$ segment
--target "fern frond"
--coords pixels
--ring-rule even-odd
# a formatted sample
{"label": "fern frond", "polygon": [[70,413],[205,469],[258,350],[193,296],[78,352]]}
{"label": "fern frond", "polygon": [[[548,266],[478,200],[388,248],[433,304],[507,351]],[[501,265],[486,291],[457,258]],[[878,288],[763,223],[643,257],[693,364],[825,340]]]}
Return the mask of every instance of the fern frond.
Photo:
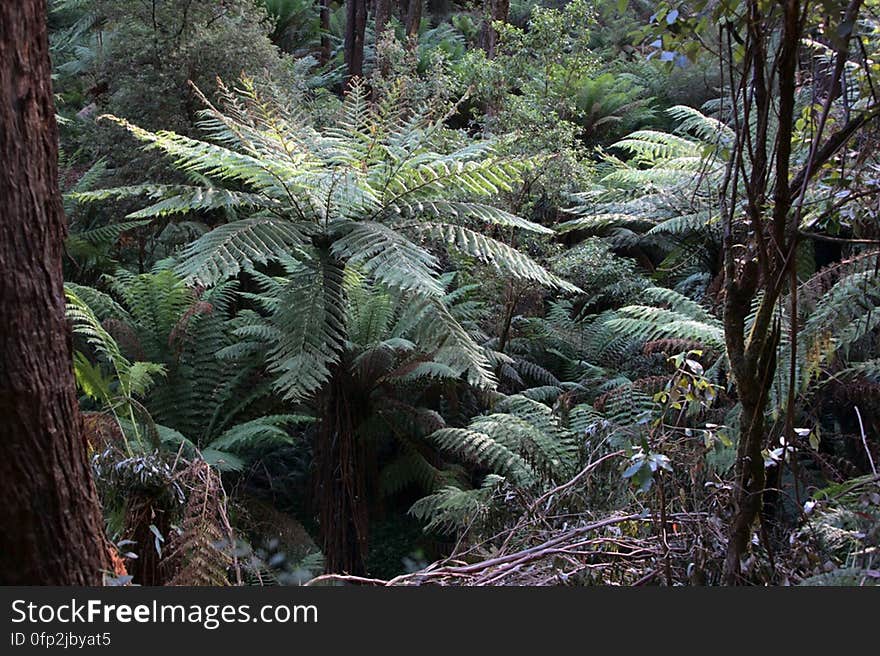
{"label": "fern frond", "polygon": [[209,445],[211,449],[226,451],[237,453],[249,451],[258,448],[267,448],[295,444],[294,440],[285,428],[292,424],[315,421],[313,417],[297,415],[273,415],[262,417],[233,426],[211,441]]}
{"label": "fern frond", "polygon": [[126,218],[135,219],[150,218],[182,213],[235,208],[241,207],[280,210],[284,207],[277,201],[263,195],[232,191],[221,188],[180,185],[165,185],[146,184],[74,193],[70,197],[80,202],[95,202],[110,199],[120,200],[139,197],[145,197],[158,201],[152,205],[129,214]]}
{"label": "fern frond", "polygon": [[111,245],[115,243],[123,233],[147,225],[151,222],[148,218],[144,220],[132,221],[113,223],[87,230],[82,230],[71,234],[68,238],[69,242],[83,242],[94,245]]}
{"label": "fern frond", "polygon": [[317,391],[330,378],[330,367],[338,362],[345,343],[345,313],[343,289],[343,270],[331,261],[321,260],[304,266],[292,275],[283,293],[279,312],[271,318],[278,341],[269,353],[270,369],[277,374],[276,386],[289,400],[300,400]]}
{"label": "fern frond", "polygon": [[465,374],[467,381],[476,387],[492,389],[497,382],[485,352],[464,327],[455,317],[442,299],[427,298],[414,300],[406,309],[399,323],[398,330],[409,327],[413,335],[413,341],[419,344],[422,349],[431,354],[434,361],[447,367],[458,376]]}
{"label": "fern frond", "polygon": [[224,224],[207,233],[185,248],[181,254],[181,261],[175,270],[187,280],[196,280],[205,285],[213,285],[236,275],[243,269],[248,270],[256,263],[265,264],[269,261],[287,256],[292,252],[301,252],[306,238],[294,223],[276,218],[266,217],[255,217]]}
{"label": "fern frond", "polygon": [[497,270],[508,273],[520,279],[529,280],[548,287],[576,293],[581,291],[578,287],[549,272],[527,256],[499,241],[492,239],[472,230],[459,226],[448,224],[425,224],[411,227],[415,231],[442,242],[450,247],[493,266]]}
{"label": "fern frond", "polygon": [[555,234],[553,230],[500,209],[485,204],[435,200],[398,202],[391,205],[390,210],[404,217],[429,216],[448,220],[455,219],[475,219],[490,225],[516,228],[547,235]]}
{"label": "fern frond", "polygon": [[462,161],[449,158],[448,160],[440,159],[413,166],[404,167],[387,181],[383,205],[392,206],[405,199],[410,200],[430,197],[435,194],[444,192],[451,188],[477,196],[488,196],[511,190],[519,179],[521,171],[525,168],[523,164],[491,158],[487,158],[479,161]]}
{"label": "fern frond", "polygon": [[302,187],[301,179],[315,168],[308,163],[308,158],[304,156],[294,161],[265,157],[260,158],[210,143],[183,136],[170,131],[151,132],[136,126],[123,119],[108,115],[103,117],[121,126],[139,140],[148,144],[150,148],[158,149],[173,159],[175,168],[183,172],[195,172],[203,174],[213,179],[235,181],[247,184],[252,190],[260,192],[278,200],[289,198],[294,191]]}
{"label": "fern frond", "polygon": [[730,127],[717,119],[707,116],[696,109],[685,105],[677,105],[668,109],[667,113],[677,122],[677,131],[683,133],[692,133],[702,141],[727,146],[733,144],[735,137],[735,133]]}
{"label": "fern frond", "polygon": [[331,252],[337,257],[361,268],[365,274],[388,286],[404,292],[410,291],[431,296],[443,295],[443,289],[436,277],[440,265],[433,255],[400,233],[380,223],[370,221],[356,222],[347,233],[333,243]]}
{"label": "fern frond", "polygon": [[648,306],[628,306],[616,311],[616,317],[607,320],[607,326],[621,335],[644,342],[660,339],[683,339],[692,340],[723,351],[725,344],[723,330],[720,326],[692,319],[688,316],[669,310]]}
{"label": "fern frond", "polygon": [[627,137],[613,144],[612,147],[628,151],[639,160],[651,162],[685,156],[698,157],[702,154],[699,144],[691,139],[654,130],[640,130],[632,133]]}
{"label": "fern frond", "polygon": [[412,505],[409,512],[418,519],[426,523],[425,531],[450,532],[466,526],[470,526],[488,513],[490,505],[498,487],[505,481],[504,477],[489,474],[484,480],[480,488],[475,490],[462,489],[455,486],[445,486],[435,493],[419,500]]}
{"label": "fern frond", "polygon": [[[525,458],[489,435],[474,429],[454,428],[444,428],[432,434],[429,438],[447,452],[454,454],[475,465],[487,467],[519,485],[529,485],[537,481],[537,475]],[[489,424],[493,429],[497,425]]]}

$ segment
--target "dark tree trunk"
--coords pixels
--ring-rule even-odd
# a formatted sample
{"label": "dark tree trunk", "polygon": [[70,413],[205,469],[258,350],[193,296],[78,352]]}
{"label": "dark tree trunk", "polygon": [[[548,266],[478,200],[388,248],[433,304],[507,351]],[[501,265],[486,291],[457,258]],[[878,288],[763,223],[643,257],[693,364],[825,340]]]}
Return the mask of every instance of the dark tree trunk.
{"label": "dark tree trunk", "polygon": [[[776,354],[782,329],[775,311],[787,285],[789,293],[791,363],[797,362],[797,294],[796,253],[804,198],[810,180],[876,113],[866,113],[850,118],[827,137],[823,135],[834,97],[832,92],[825,97],[806,163],[796,172],[792,171],[792,148],[801,44],[806,14],[804,0],[786,0],[775,5],[747,0],[746,36],[740,82],[732,90],[734,108],[742,101],[754,124],[754,138],[750,122],[738,126],[737,142],[728,169],[721,201],[724,208],[724,247],[725,291],[724,330],[728,360],[742,408],[723,579],[727,585],[742,582],[741,565],[751,543],[751,535],[763,518],[762,502],[768,485],[761,451],[768,445],[765,415],[776,368]],[[790,382],[783,436],[790,445],[798,443],[794,430],[795,369],[788,372]],[[837,54],[829,89],[839,86],[848,56],[849,35]],[[854,25],[861,7],[862,0],[850,0],[841,25]],[[748,223],[733,220],[737,205],[729,201],[738,193],[745,200]],[[734,172],[743,171],[742,190],[730,183]],[[746,318],[756,300],[758,304],[748,331]],[[734,35],[727,33],[729,50]]]}
{"label": "dark tree trunk", "polygon": [[510,0],[484,0],[484,19],[480,35],[480,45],[490,59],[495,57],[498,34],[493,26],[493,22],[498,21],[502,21],[506,22],[509,14]]}
{"label": "dark tree trunk", "polygon": [[0,506],[0,584],[100,585],[103,570],[110,567],[99,506],[90,471],[77,403],[72,370],[71,337],[64,315],[62,255],[66,226],[57,179],[57,130],[51,86],[45,0],[20,0],[0,3],[0,161],[4,162],[0,176],[0,405],[0,480],[3,486],[3,502]]}
{"label": "dark tree trunk", "polygon": [[409,3],[405,21],[405,30],[407,38],[410,40],[410,44],[414,45],[418,37],[422,14],[422,0],[409,0]]}
{"label": "dark tree trunk", "polygon": [[320,4],[320,28],[321,40],[320,63],[325,64],[329,61],[331,53],[330,30],[330,0],[319,0]]}
{"label": "dark tree trunk", "polygon": [[431,19],[431,25],[436,27],[437,26],[448,19],[452,6],[451,0],[427,0],[427,9]]}
{"label": "dark tree trunk", "polygon": [[377,43],[382,33],[386,28],[391,15],[391,0],[376,0],[375,7],[375,31]]}
{"label": "dark tree trunk", "polygon": [[375,0],[375,29],[376,51],[376,67],[381,75],[386,76],[389,71],[389,63],[381,45],[382,37],[388,26],[388,22],[391,16],[392,8],[391,0]]}
{"label": "dark tree trunk", "polygon": [[355,78],[363,77],[364,45],[366,22],[366,0],[347,0],[346,6],[347,14],[344,48],[348,82]]}
{"label": "dark tree trunk", "polygon": [[368,547],[368,527],[369,523],[364,446],[357,438],[357,429],[363,414],[361,400],[347,387],[344,366],[340,365],[324,393],[321,423],[317,432],[313,453],[315,472],[314,494],[317,503],[322,549],[325,559],[325,570],[330,573],[345,573],[362,576],[365,572]]}
{"label": "dark tree trunk", "polygon": [[[765,412],[776,369],[776,354],[780,333],[774,310],[783,290],[789,267],[793,266],[796,237],[789,229],[791,201],[789,177],[797,60],[801,29],[799,0],[787,0],[781,11],[780,46],[772,63],[778,72],[777,88],[765,77],[769,55],[765,17],[757,0],[749,0],[747,6],[749,14],[747,46],[751,68],[743,79],[743,84],[750,83],[751,100],[756,117],[755,147],[747,155],[742,134],[732,164],[748,156],[751,166],[743,190],[753,231],[737,230],[730,215],[725,221],[725,301],[724,324],[727,353],[742,408],[732,500],[732,509],[723,577],[726,584],[733,585],[740,581],[740,564],[750,545],[752,532],[761,515],[766,476],[762,454],[766,441]],[[774,95],[777,100],[776,114],[779,125],[774,145],[769,135]],[[761,299],[750,330],[746,331],[746,317],[758,293]],[[753,256],[741,265],[736,262],[737,241]],[[772,192],[775,203],[769,211],[765,200]],[[771,155],[775,150],[775,168],[771,167]]]}

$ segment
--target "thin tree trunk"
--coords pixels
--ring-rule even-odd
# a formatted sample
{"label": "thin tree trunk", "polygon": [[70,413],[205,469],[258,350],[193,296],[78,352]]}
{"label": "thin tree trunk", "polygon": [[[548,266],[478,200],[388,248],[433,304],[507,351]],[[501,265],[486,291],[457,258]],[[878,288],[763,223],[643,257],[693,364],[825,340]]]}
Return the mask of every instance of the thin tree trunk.
{"label": "thin tree trunk", "polygon": [[422,0],[409,0],[408,11],[407,9],[405,24],[405,32],[411,46],[414,47],[418,37],[422,14]]}
{"label": "thin tree trunk", "polygon": [[480,46],[487,54],[490,59],[495,58],[498,35],[493,26],[494,21],[499,21],[506,22],[509,14],[510,0],[484,0],[484,4],[483,8],[484,18],[480,35]]}
{"label": "thin tree trunk", "polygon": [[330,0],[319,0],[320,5],[320,41],[321,45],[320,56],[320,63],[325,64],[329,62],[331,54],[330,29]]}
{"label": "thin tree trunk", "polygon": [[377,43],[386,28],[391,16],[391,0],[376,0],[375,19],[375,31]]}
{"label": "thin tree trunk", "polygon": [[347,70],[347,83],[356,78],[363,77],[364,51],[364,45],[366,22],[366,0],[347,0],[346,8],[347,16],[344,47],[345,47],[345,58]]}
{"label": "thin tree trunk", "polygon": [[[734,255],[737,238],[729,220],[725,229],[725,302],[724,325],[727,353],[742,408],[732,500],[732,510],[723,577],[726,584],[733,585],[741,581],[740,564],[749,547],[752,531],[761,514],[766,478],[762,452],[766,444],[765,412],[776,369],[776,353],[781,330],[774,317],[774,310],[789,277],[786,272],[794,265],[795,232],[788,229],[791,205],[790,166],[798,55],[802,27],[801,0],[787,0],[782,7],[780,45],[771,67],[777,70],[777,80],[767,78],[769,59],[766,18],[758,0],[748,0],[748,37],[745,60],[751,99],[748,108],[755,115],[755,136],[748,153],[751,168],[744,190],[752,232],[738,238],[750,257],[739,266]],[[760,293],[760,302],[750,329],[746,335],[746,317],[753,301]],[[733,162],[747,156],[742,133]],[[770,122],[779,121],[774,144],[769,144]],[[770,168],[769,152],[775,152],[775,167]],[[767,197],[773,192],[772,210],[767,208]],[[750,128],[739,126],[741,132]]]}
{"label": "thin tree trunk", "polygon": [[392,9],[391,0],[376,0],[375,9],[375,23],[376,59],[376,66],[380,74],[384,76],[388,74],[389,70],[389,64],[382,47],[383,34],[388,27]]}
{"label": "thin tree trunk", "polygon": [[95,585],[102,583],[102,570],[110,568],[99,505],[91,476],[72,374],[71,335],[65,319],[61,261],[66,227],[57,178],[57,130],[51,85],[45,0],[18,0],[0,3],[0,159],[4,163],[0,175],[0,405],[0,480],[3,486],[3,502],[0,507],[0,584]]}

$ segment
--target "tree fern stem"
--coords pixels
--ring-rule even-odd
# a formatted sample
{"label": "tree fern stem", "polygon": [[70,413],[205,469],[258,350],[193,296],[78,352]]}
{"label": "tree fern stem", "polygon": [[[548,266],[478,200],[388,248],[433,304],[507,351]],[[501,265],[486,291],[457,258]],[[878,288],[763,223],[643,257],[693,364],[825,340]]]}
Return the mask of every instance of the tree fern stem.
{"label": "tree fern stem", "polygon": [[365,573],[368,542],[368,511],[362,446],[357,439],[356,430],[360,415],[360,405],[346,388],[343,368],[339,365],[326,389],[321,423],[316,439],[314,452],[315,472],[315,491],[325,563],[327,573],[343,573],[358,575]]}

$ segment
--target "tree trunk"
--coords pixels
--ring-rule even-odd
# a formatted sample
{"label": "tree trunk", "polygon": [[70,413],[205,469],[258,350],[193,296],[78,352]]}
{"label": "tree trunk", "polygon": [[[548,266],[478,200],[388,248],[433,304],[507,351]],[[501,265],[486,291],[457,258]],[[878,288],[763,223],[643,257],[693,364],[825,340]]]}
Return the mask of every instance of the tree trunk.
{"label": "tree trunk", "polygon": [[376,0],[375,5],[375,23],[374,27],[376,52],[376,68],[382,76],[387,76],[389,69],[389,64],[382,45],[383,33],[387,30],[392,10],[391,0]]}
{"label": "tree trunk", "polygon": [[3,484],[3,502],[0,506],[0,584],[95,585],[102,583],[102,570],[111,568],[103,534],[103,523],[92,479],[78,410],[72,370],[71,336],[64,314],[62,256],[66,227],[57,178],[57,135],[50,75],[45,0],[19,0],[0,3],[0,161],[4,162],[0,178],[0,418],[0,480]]}
{"label": "tree trunk", "polygon": [[432,27],[435,27],[447,21],[449,17],[452,8],[452,4],[451,0],[427,0],[427,8],[431,21]]}
{"label": "tree trunk", "polygon": [[375,19],[375,32],[377,44],[391,17],[391,0],[376,0]]}
{"label": "tree trunk", "polygon": [[344,44],[345,50],[345,59],[347,70],[347,83],[356,78],[363,77],[364,45],[366,22],[366,0],[347,0],[346,8],[347,12],[346,28]]}
{"label": "tree trunk", "polygon": [[414,47],[418,37],[422,14],[422,0],[409,0],[408,11],[407,9],[405,24],[405,32],[411,47]]}
{"label": "tree trunk", "polygon": [[331,53],[330,30],[330,0],[319,0],[320,4],[320,30],[321,38],[320,63],[325,64],[329,62]]}
{"label": "tree trunk", "polygon": [[509,14],[510,0],[484,0],[484,19],[480,35],[480,45],[490,59],[495,58],[498,34],[493,26],[493,22],[498,21],[506,22]]}
{"label": "tree trunk", "polygon": [[[728,358],[742,409],[723,578],[727,585],[741,582],[740,564],[750,545],[753,527],[760,520],[766,481],[762,452],[766,444],[765,413],[776,369],[776,355],[780,334],[774,311],[794,262],[798,218],[791,227],[792,190],[790,180],[792,132],[795,106],[798,50],[802,33],[801,0],[788,0],[781,6],[779,46],[773,57],[768,46],[771,21],[777,18],[763,15],[761,2],[748,0],[747,66],[740,91],[749,86],[749,110],[756,116],[754,142],[747,155],[751,165],[743,188],[750,228],[735,230],[732,216],[728,215],[725,226],[725,297],[724,330]],[[738,138],[738,144],[729,171],[746,157],[744,131]],[[746,335],[746,317],[753,301],[760,294],[760,302],[752,324]],[[779,122],[774,141],[770,135],[771,117]],[[749,255],[741,265],[736,262],[736,252],[745,252]],[[776,80],[766,77],[769,69],[776,70]],[[767,198],[772,192],[773,202],[768,209]],[[771,154],[775,155],[775,166],[771,168]]]}
{"label": "tree trunk", "polygon": [[366,560],[368,548],[368,526],[369,522],[364,455],[364,446],[357,438],[356,432],[362,416],[362,405],[347,389],[344,365],[339,365],[324,394],[321,422],[316,437],[313,453],[315,471],[314,490],[317,505],[322,548],[325,560],[325,570],[329,573],[344,573],[362,576],[366,571]]}
{"label": "tree trunk", "polygon": [[740,434],[737,451],[733,504],[733,514],[728,531],[728,544],[724,568],[725,583],[733,586],[740,580],[740,561],[750,546],[753,524],[762,512],[762,503],[766,486],[766,472],[762,453],[765,443],[765,414],[776,365],[776,355],[779,339],[779,330],[776,326],[765,344],[763,354],[750,380],[736,378],[742,409],[740,420]]}

